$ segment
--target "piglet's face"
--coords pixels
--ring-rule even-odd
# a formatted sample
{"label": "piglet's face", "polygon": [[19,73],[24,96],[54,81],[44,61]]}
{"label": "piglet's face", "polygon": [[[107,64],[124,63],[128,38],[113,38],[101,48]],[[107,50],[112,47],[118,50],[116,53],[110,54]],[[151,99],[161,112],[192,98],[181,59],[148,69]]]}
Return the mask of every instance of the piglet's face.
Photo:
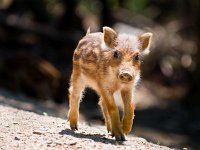
{"label": "piglet's face", "polygon": [[132,35],[124,34],[118,34],[112,29],[108,27],[104,27],[103,30],[104,40],[104,44],[110,49],[111,65],[112,70],[116,76],[118,80],[119,80],[123,83],[129,83],[139,79],[140,73],[141,57],[149,53],[149,49],[151,41],[152,35],[152,33],[145,33],[138,37]]}

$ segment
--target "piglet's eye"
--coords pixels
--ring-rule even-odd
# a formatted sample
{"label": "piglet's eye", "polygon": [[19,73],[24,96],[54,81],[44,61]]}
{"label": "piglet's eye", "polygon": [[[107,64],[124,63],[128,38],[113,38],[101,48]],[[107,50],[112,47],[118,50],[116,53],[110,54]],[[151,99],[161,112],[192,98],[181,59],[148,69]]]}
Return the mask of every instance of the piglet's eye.
{"label": "piglet's eye", "polygon": [[119,58],[120,56],[120,55],[119,51],[115,50],[113,54],[114,59],[115,58]]}
{"label": "piglet's eye", "polygon": [[140,59],[139,55],[135,55],[137,56],[134,56],[134,61],[139,61]]}

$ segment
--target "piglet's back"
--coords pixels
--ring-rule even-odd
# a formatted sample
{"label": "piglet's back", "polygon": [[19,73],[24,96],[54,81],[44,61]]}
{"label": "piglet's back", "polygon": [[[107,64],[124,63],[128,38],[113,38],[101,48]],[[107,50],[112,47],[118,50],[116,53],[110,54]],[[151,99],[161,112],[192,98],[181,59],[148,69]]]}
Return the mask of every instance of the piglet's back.
{"label": "piglet's back", "polygon": [[103,33],[99,32],[95,33],[90,33],[85,36],[80,40],[78,45],[74,52],[73,60],[73,64],[81,69],[83,74],[90,75],[91,77],[92,73],[94,76],[96,72],[98,67],[99,59],[100,61],[101,46],[103,39]]}
{"label": "piglet's back", "polygon": [[101,46],[103,35],[101,32],[96,32],[98,33],[92,33],[88,34],[80,40],[78,45],[76,49],[75,48],[74,57],[74,61],[77,61],[79,59],[84,59],[82,60],[88,63],[91,63],[97,59]]}

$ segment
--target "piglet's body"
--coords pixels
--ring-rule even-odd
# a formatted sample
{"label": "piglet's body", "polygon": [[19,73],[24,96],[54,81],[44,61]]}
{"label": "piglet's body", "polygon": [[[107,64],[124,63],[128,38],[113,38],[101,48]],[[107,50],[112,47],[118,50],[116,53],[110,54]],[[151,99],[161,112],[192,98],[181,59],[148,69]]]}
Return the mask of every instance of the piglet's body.
{"label": "piglet's body", "polygon": [[[70,123],[70,127],[74,130],[78,129],[77,125],[79,112],[79,104],[81,97],[82,93],[86,87],[90,87],[96,91],[100,97],[100,105],[104,116],[107,129],[118,141],[124,141],[125,139],[124,134],[127,134],[131,131],[134,117],[134,109],[135,107],[133,99],[133,93],[136,86],[140,78],[140,64],[141,66],[140,57],[143,55],[148,54],[152,35],[151,33],[146,33],[138,37],[126,34],[120,34],[116,33],[113,29],[108,27],[103,27],[103,33],[99,32],[95,33],[87,33],[86,36],[81,39],[74,53],[73,60],[73,69],[71,77],[71,83],[69,91],[70,92],[69,97],[69,111],[68,116]],[[116,92],[120,93],[124,105],[122,122],[120,120],[119,112],[115,102],[114,95]]]}

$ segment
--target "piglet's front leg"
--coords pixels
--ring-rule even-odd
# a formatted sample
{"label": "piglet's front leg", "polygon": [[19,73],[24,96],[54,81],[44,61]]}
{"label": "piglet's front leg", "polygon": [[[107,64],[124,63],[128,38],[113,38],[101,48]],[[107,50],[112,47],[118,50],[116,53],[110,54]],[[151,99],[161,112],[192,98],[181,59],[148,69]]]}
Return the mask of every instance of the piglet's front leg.
{"label": "piglet's front leg", "polygon": [[106,105],[110,119],[111,123],[111,127],[112,135],[116,137],[114,138],[118,141],[125,141],[125,137],[123,133],[123,131],[121,127],[119,112],[119,111],[115,103],[114,98],[111,92],[103,90],[101,91],[102,99]]}
{"label": "piglet's front leg", "polygon": [[112,131],[111,128],[110,116],[109,115],[106,104],[105,105],[105,101],[104,99],[103,101],[101,96],[99,104],[101,108],[104,118],[106,127],[107,127],[107,131],[110,132]]}
{"label": "piglet's front leg", "polygon": [[134,117],[134,111],[135,107],[134,103],[132,99],[132,91],[130,90],[122,90],[121,93],[122,98],[124,105],[124,114],[123,118],[122,123],[123,132],[126,134],[127,134],[131,131]]}

